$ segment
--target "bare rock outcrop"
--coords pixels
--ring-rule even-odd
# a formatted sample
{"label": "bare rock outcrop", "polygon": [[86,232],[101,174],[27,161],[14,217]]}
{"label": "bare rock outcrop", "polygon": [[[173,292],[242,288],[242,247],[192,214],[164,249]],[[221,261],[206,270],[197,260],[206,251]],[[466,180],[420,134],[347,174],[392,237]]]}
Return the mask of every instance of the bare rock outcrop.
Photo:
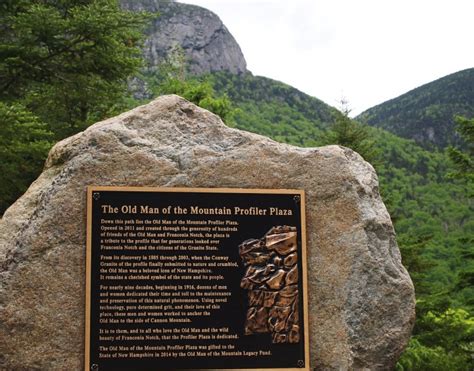
{"label": "bare rock outcrop", "polygon": [[189,65],[189,69],[192,74],[200,74],[219,71],[225,71],[235,74],[246,73],[246,62],[239,45],[217,15],[206,9],[198,6],[171,1],[153,0],[141,0],[137,1],[121,0],[122,7],[127,10],[140,11],[158,12],[159,16],[154,19],[151,26],[146,30],[147,36],[143,49],[145,57],[150,66],[158,66],[172,49],[177,46],[181,47],[185,53]]}

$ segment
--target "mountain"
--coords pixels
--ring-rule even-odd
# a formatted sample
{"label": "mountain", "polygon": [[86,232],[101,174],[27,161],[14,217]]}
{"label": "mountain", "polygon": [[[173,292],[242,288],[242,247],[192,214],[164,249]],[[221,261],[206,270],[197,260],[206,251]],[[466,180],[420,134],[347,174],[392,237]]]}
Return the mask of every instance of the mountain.
{"label": "mountain", "polygon": [[[147,36],[143,50],[149,67],[153,68],[159,65],[176,46],[181,47],[185,54],[188,70],[193,76],[219,72],[224,72],[216,79],[219,92],[225,91],[224,84],[232,80],[235,91],[228,90],[228,94],[241,108],[239,122],[245,122],[248,129],[254,128],[258,124],[267,135],[271,129],[277,131],[280,127],[271,123],[287,107],[295,108],[294,116],[286,129],[293,131],[293,137],[298,144],[313,143],[312,135],[332,120],[327,113],[333,109],[316,98],[311,98],[293,88],[270,79],[252,76],[247,69],[244,56],[238,44],[217,15],[201,7],[168,0],[121,0],[122,8],[134,11],[144,10],[159,13],[146,32]],[[454,129],[455,125],[454,115],[474,116],[474,68],[458,72],[417,88],[401,96],[369,109],[358,116],[358,121],[387,130],[403,138],[412,139],[425,148],[443,148],[450,144],[462,144]],[[268,96],[259,110],[250,113],[248,110],[253,100],[259,101],[264,95]],[[147,96],[142,82],[135,80],[137,95]],[[252,92],[252,86],[263,87],[259,92]],[[242,79],[232,79],[232,75],[242,75]],[[266,89],[278,94],[270,99],[271,95]],[[270,101],[284,103],[274,105]],[[312,124],[308,126],[305,120],[309,120]],[[243,88],[247,93],[241,94]],[[275,136],[278,140],[281,133]]]}
{"label": "mountain", "polygon": [[[473,98],[473,69],[462,71],[424,86],[362,114],[359,119],[378,126],[357,125],[339,115],[333,107],[286,84],[264,77],[252,75],[246,68],[245,59],[237,43],[216,15],[204,9],[171,1],[145,0],[120,0],[124,8],[136,11],[145,10],[159,13],[148,30],[144,53],[150,67],[134,77],[140,94],[131,98],[129,93],[116,97],[117,101],[108,100],[115,108],[108,110],[98,106],[91,111],[93,118],[124,107],[140,105],[169,88],[187,94],[187,98],[221,113],[228,125],[265,135],[278,141],[302,146],[315,147],[328,143],[343,143],[341,139],[335,139],[333,121],[348,123],[339,133],[354,138],[349,128],[354,127],[369,135],[367,142],[381,155],[374,164],[378,175],[380,192],[394,224],[403,262],[415,283],[417,298],[417,319],[413,338],[397,370],[474,370],[472,339],[474,332],[474,319],[471,314],[474,307],[474,231],[472,187],[461,179],[447,177],[454,168],[445,151],[439,151],[438,147],[455,140],[451,120],[454,113],[472,116]],[[69,101],[45,99],[65,91],[57,80],[58,93],[48,94],[48,85],[43,88],[40,84],[14,105],[1,103],[0,122],[12,123],[3,130],[7,135],[6,145],[0,146],[7,158],[5,169],[18,168],[19,178],[28,179],[29,163],[40,159],[50,142],[46,123],[41,123],[27,105],[32,102],[46,102],[46,109],[54,112],[64,110]],[[170,51],[184,49],[187,60],[178,65],[161,63]],[[73,101],[81,102],[92,92],[96,100],[102,98],[95,88],[95,81],[73,95]],[[365,234],[353,236],[363,241],[381,232],[376,228],[368,228]],[[69,130],[79,130],[88,124],[90,118],[83,118]],[[42,31],[49,31],[49,18],[38,24]],[[58,7],[65,2],[25,2],[34,7],[38,3],[48,3]],[[10,196],[11,179],[6,179],[4,193]],[[297,166],[296,172],[303,178],[312,175]],[[41,38],[34,38],[33,45],[43,48]],[[294,158],[287,156],[287,166],[295,166]],[[320,198],[325,196],[314,189],[306,189]],[[360,301],[358,305],[363,313],[368,302]],[[331,196],[343,201],[344,195],[340,192]],[[396,249],[389,249],[395,259],[400,258]],[[47,202],[51,194],[41,194],[42,200]],[[329,259],[325,263],[330,270],[334,262]],[[190,69],[194,77],[184,73],[186,66]],[[42,94],[38,101],[32,96],[38,92]],[[100,8],[109,6],[107,1],[99,4]],[[317,243],[314,258],[319,259]],[[387,292],[384,300],[390,300],[391,293]],[[385,129],[413,139],[403,138]],[[369,204],[373,200],[362,193]],[[53,16],[51,26],[58,26]],[[65,160],[60,156],[58,166]],[[179,73],[172,75],[175,66]]]}
{"label": "mountain", "polygon": [[[144,73],[146,80],[156,74],[157,68],[176,46],[182,48],[186,56],[186,69],[189,74],[210,80],[219,94],[227,94],[237,109],[234,115],[234,124],[245,130],[260,133],[281,141],[291,139],[293,143],[309,146],[318,144],[315,138],[320,137],[322,132],[332,121],[335,109],[318,99],[310,96],[284,83],[264,77],[252,75],[246,68],[245,59],[238,44],[217,15],[204,8],[172,1],[154,0],[121,0],[122,8],[133,11],[146,11],[159,13],[146,32],[147,37],[143,48],[145,59],[149,68]],[[152,95],[147,87],[149,81],[145,82],[141,78],[133,80],[132,90],[138,99],[150,99]]]}
{"label": "mountain", "polygon": [[[398,98],[363,113],[358,119],[374,126],[367,127],[372,141],[381,157],[375,166],[379,177],[380,191],[394,223],[403,263],[407,267],[414,282],[417,294],[417,320],[413,339],[398,365],[405,370],[468,370],[473,368],[469,340],[474,330],[474,321],[469,313],[474,307],[474,263],[471,249],[474,238],[473,205],[469,199],[468,184],[447,177],[451,165],[446,153],[435,149],[457,139],[454,134],[452,116],[456,114],[473,115],[473,69],[457,73],[421,87]],[[218,95],[227,95],[235,110],[227,119],[227,125],[265,135],[278,141],[303,146],[318,146],[324,144],[336,110],[318,99],[307,95],[288,85],[265,77],[255,76],[243,68],[226,67],[218,61],[203,62],[197,52],[197,60],[190,60],[191,72],[201,75],[197,81],[204,85],[211,84]],[[187,14],[188,19],[182,14],[172,14],[171,19],[179,19],[189,36],[179,39],[189,58],[194,58],[193,50],[201,48],[193,46],[191,34],[199,36],[200,25],[193,7]],[[159,62],[152,56],[166,54],[170,47],[165,45],[163,50],[158,49],[146,54],[151,64]],[[162,9],[161,27],[173,29],[174,23],[166,21],[166,12]],[[162,29],[162,33],[175,37],[172,31]],[[215,55],[225,55],[225,50],[216,50]],[[239,54],[234,52],[231,60],[237,61]],[[188,9],[177,6],[174,10]],[[207,66],[201,70],[195,66]]]}
{"label": "mountain", "polygon": [[147,37],[143,49],[145,57],[150,67],[155,67],[160,64],[170,51],[177,45],[182,48],[189,63],[188,68],[192,74],[201,74],[218,71],[228,71],[235,74],[246,73],[246,61],[238,44],[217,15],[208,10],[198,6],[162,0],[121,0],[122,8],[133,11],[141,11],[158,12],[159,16],[153,19],[152,23],[146,32]]}
{"label": "mountain", "polygon": [[[419,125],[415,118],[428,116],[425,111],[434,112],[437,104],[437,111],[451,117],[453,112],[464,114],[471,113],[473,69],[457,73],[421,87],[386,104],[391,106],[390,114],[376,127],[369,127],[369,132],[380,155],[376,169],[379,176],[381,194],[394,222],[400,247],[404,253],[404,261],[418,286],[418,294],[423,295],[444,293],[429,303],[437,308],[446,308],[446,304],[457,306],[467,302],[474,292],[470,286],[458,287],[460,271],[472,268],[472,263],[464,258],[466,241],[472,240],[472,204],[468,201],[467,185],[446,177],[450,164],[447,156],[444,152],[427,150],[411,139],[405,139],[390,132],[390,117],[410,113],[413,126]],[[248,71],[216,65],[212,68],[203,69],[199,79],[212,85],[218,95],[227,95],[235,110],[226,124],[267,136],[281,142],[310,147],[324,144],[326,134],[334,120],[335,108],[284,83],[260,76],[255,76]],[[159,10],[162,15],[156,22],[164,34],[171,35],[176,25],[168,19],[177,19],[189,34],[196,34],[196,39],[187,38],[181,45],[193,59],[191,51],[201,47],[193,45],[205,37],[201,32],[203,26],[198,20],[197,14],[206,14],[210,17],[218,17],[201,8],[177,3],[164,3],[148,0],[131,3],[137,9]],[[146,54],[150,64],[157,63],[152,55],[165,55],[169,50],[169,43],[164,46],[157,45],[152,54]],[[203,65],[199,55],[196,60],[191,60],[191,66]],[[420,261],[427,259],[430,263],[430,269],[425,269]],[[383,111],[383,105],[373,109]],[[359,119],[370,116],[366,112]],[[175,40],[183,39],[174,35]],[[430,107],[423,110],[418,107]],[[226,52],[221,50],[217,54]]]}
{"label": "mountain", "polygon": [[281,142],[289,142],[302,146],[314,146],[318,144],[323,132],[331,124],[336,109],[316,98],[310,96],[286,84],[269,78],[253,75],[249,72],[241,75],[237,75],[226,72],[213,73],[210,78],[216,91],[220,94],[226,94],[231,100],[233,105],[237,108],[232,121],[228,123],[241,129],[265,135]]}
{"label": "mountain", "polygon": [[[408,269],[414,282],[417,295],[417,320],[413,337],[407,350],[400,360],[400,370],[472,370],[472,360],[468,340],[474,330],[473,321],[469,314],[474,306],[474,265],[472,250],[474,239],[473,205],[469,197],[468,185],[447,177],[451,165],[445,151],[428,151],[413,140],[402,138],[381,128],[368,127],[371,138],[380,155],[376,166],[382,197],[394,224],[404,266]],[[334,108],[287,85],[270,79],[249,74],[237,76],[220,72],[211,76],[215,89],[226,93],[238,111],[228,125],[268,136],[278,141],[301,146],[319,146],[325,142],[325,133],[329,129]]]}
{"label": "mountain", "polygon": [[401,137],[412,139],[425,148],[443,148],[450,144],[460,144],[461,140],[456,134],[454,117],[458,115],[470,117],[474,117],[474,67],[444,77],[419,87],[400,96],[369,109],[358,116],[356,120],[385,129]]}

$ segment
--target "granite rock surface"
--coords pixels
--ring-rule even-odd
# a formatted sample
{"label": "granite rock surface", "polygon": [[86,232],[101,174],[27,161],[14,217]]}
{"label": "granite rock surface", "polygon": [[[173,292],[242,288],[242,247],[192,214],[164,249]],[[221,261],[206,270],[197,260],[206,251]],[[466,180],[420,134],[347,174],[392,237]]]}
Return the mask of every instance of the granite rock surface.
{"label": "granite rock surface", "polygon": [[185,187],[211,187],[305,189],[306,195],[311,365],[318,370],[391,370],[409,339],[414,320],[415,301],[413,285],[401,261],[391,220],[378,192],[378,181],[374,169],[354,152],[343,147],[300,148],[275,142],[265,137],[229,128],[216,116],[176,96],[164,96],[146,105],[94,125],[86,130],[59,143],[51,150],[43,172],[22,197],[6,211],[0,223],[0,370],[83,370],[84,332],[86,213],[86,185]]}
{"label": "granite rock surface", "polygon": [[143,49],[145,58],[151,68],[159,65],[175,46],[181,47],[185,54],[190,72],[197,75],[211,72],[222,71],[238,74],[246,72],[246,62],[238,43],[216,14],[202,7],[170,1],[156,0],[120,0],[122,7],[127,10],[156,12],[160,15],[153,19],[151,26],[146,30],[146,38]]}

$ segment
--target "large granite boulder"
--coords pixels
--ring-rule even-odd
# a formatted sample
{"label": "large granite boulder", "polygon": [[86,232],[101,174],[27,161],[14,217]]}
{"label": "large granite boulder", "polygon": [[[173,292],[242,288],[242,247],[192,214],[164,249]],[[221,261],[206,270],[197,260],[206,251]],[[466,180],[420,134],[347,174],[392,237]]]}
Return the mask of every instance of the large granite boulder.
{"label": "large granite boulder", "polygon": [[337,146],[317,148],[300,148],[275,142],[265,137],[229,128],[216,116],[176,96],[164,96],[146,105],[92,126],[86,130],[57,144],[50,152],[44,171],[24,195],[5,213],[0,225],[0,370],[83,370],[84,335],[86,196],[86,185],[112,185],[182,187],[291,188],[306,190],[309,281],[311,354],[312,367],[322,370],[368,369],[373,370],[392,369],[408,340],[414,320],[414,290],[409,276],[402,265],[391,221],[379,194],[377,177],[372,167],[353,151]]}

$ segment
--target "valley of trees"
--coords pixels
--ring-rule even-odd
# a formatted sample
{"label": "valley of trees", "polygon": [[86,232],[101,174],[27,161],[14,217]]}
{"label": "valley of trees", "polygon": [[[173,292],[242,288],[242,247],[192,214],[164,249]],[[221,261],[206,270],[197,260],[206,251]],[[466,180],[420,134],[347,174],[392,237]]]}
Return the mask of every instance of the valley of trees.
{"label": "valley of trees", "polygon": [[427,151],[413,141],[401,138],[387,131],[361,124],[348,118],[346,112],[339,112],[319,101],[281,83],[248,74],[244,77],[220,73],[209,77],[219,94],[226,94],[233,102],[235,113],[228,124],[243,129],[270,136],[276,140],[302,146],[322,145],[331,143],[341,144],[357,150],[374,165],[379,176],[381,193],[395,226],[403,263],[408,270],[414,282],[417,296],[417,319],[412,338],[398,365],[398,370],[470,370],[474,365],[474,319],[472,315],[474,292],[474,227],[472,197],[472,155],[473,145],[472,130],[474,119],[457,119],[461,124],[460,135],[464,137],[467,150],[452,148],[448,151],[442,150]]}
{"label": "valley of trees", "polygon": [[[393,219],[404,264],[414,281],[417,297],[417,319],[412,338],[398,365],[398,370],[469,370],[473,367],[474,342],[474,319],[472,315],[474,291],[474,263],[473,259],[474,227],[472,200],[472,162],[465,163],[472,158],[472,127],[474,120],[456,119],[463,123],[459,132],[465,139],[468,150],[453,148],[448,151],[426,150],[411,140],[401,138],[387,131],[362,124],[349,118],[347,110],[339,111],[283,83],[249,74],[239,76],[221,72],[199,78],[186,76],[185,72],[170,71],[169,67],[164,67],[165,76],[158,71],[145,76],[152,90],[164,93],[179,93],[199,105],[201,101],[207,102],[205,108],[213,110],[209,102],[225,102],[225,112],[221,112],[227,125],[265,135],[279,141],[301,146],[313,146],[329,144],[340,144],[355,149],[377,169],[382,196]],[[192,99],[196,91],[203,93]]]}
{"label": "valley of trees", "polygon": [[[379,176],[381,193],[393,220],[403,260],[414,282],[417,295],[417,319],[412,338],[398,365],[398,370],[471,370],[474,366],[474,286],[473,153],[473,116],[461,117],[474,110],[463,102],[453,102],[447,110],[450,119],[457,123],[459,140],[448,149],[437,147],[423,148],[411,140],[401,138],[383,129],[371,127],[350,119],[347,114],[280,82],[250,74],[236,75],[222,72],[200,77],[186,76],[186,60],[178,52],[157,69],[140,70],[145,65],[140,56],[139,46],[149,14],[123,12],[114,0],[52,1],[4,1],[0,6],[0,96],[0,169],[2,176],[0,183],[0,214],[22,194],[40,173],[48,151],[55,142],[80,131],[95,122],[146,102],[132,97],[126,85],[134,75],[146,82],[150,97],[162,94],[176,93],[221,116],[228,125],[268,136],[278,141],[301,146],[315,146],[327,144],[341,144],[356,150],[375,167]],[[388,124],[379,126],[391,130],[396,110],[391,108],[391,115],[380,116]],[[407,131],[418,126],[409,121],[405,121]],[[433,87],[441,94],[448,88],[441,85]],[[365,121],[383,108],[379,108],[364,116]],[[405,102],[401,101],[395,106],[403,112]]]}
{"label": "valley of trees", "polygon": [[[469,150],[451,149],[451,158],[445,150],[427,151],[411,140],[404,139],[384,130],[367,126],[351,120],[342,112],[337,112],[323,103],[281,83],[249,75],[242,77],[221,74],[211,76],[218,91],[229,96],[237,112],[230,124],[243,129],[267,135],[277,140],[297,145],[321,145],[330,143],[341,144],[357,150],[374,165],[379,176],[381,193],[395,226],[403,263],[408,270],[414,282],[417,296],[417,319],[412,338],[398,365],[398,370],[470,370],[474,365],[474,319],[472,315],[474,292],[474,227],[472,197],[472,151],[473,147],[472,128],[474,119],[458,119],[462,124],[460,132],[466,141],[464,145]],[[250,85],[252,98],[248,99]],[[253,127],[249,122],[257,122]],[[312,110],[316,105],[318,112]]]}

